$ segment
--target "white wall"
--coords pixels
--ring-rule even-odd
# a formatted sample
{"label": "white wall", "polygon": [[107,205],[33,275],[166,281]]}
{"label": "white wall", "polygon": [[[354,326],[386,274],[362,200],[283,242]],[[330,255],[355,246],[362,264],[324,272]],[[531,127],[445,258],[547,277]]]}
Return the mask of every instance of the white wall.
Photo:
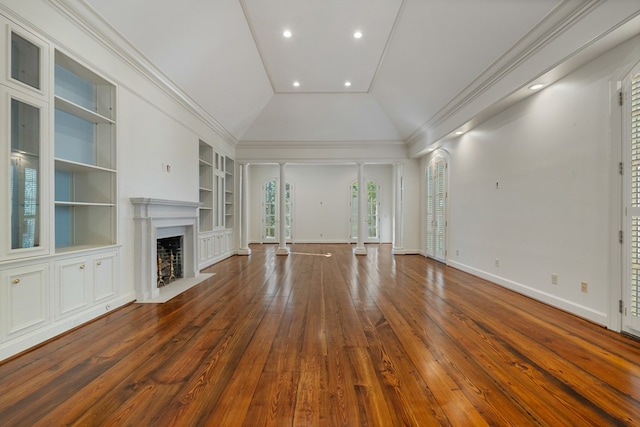
{"label": "white wall", "polygon": [[[611,89],[611,84],[623,77],[640,58],[640,39],[637,37],[585,66],[560,81],[499,114],[446,146],[451,155],[450,167],[448,248],[450,264],[604,325],[610,324],[611,288],[620,284],[611,284],[611,250],[618,242],[611,225],[619,209],[611,203],[616,200],[611,194],[618,159],[611,156],[619,150],[619,113],[611,108],[615,95]],[[581,292],[581,281],[588,282],[588,293]],[[551,274],[558,274],[558,285],[551,284]]]}

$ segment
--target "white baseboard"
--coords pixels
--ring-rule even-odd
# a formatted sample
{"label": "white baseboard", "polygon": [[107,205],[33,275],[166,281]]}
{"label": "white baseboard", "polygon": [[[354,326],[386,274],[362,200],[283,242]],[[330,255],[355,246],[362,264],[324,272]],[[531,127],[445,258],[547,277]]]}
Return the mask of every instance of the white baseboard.
{"label": "white baseboard", "polygon": [[607,313],[601,312],[593,309],[528,286],[464,264],[448,260],[447,265],[516,292],[544,303],[576,315],[603,326],[608,326],[609,322]]}

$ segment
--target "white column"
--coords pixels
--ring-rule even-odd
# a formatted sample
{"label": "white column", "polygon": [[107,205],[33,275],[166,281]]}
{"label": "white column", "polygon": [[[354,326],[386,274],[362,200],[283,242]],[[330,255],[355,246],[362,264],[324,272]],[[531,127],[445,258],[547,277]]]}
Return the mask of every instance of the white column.
{"label": "white column", "polygon": [[393,166],[394,193],[393,216],[393,224],[394,228],[393,237],[393,244],[392,253],[397,254],[404,254],[403,241],[403,163],[394,163]]}
{"label": "white column", "polygon": [[356,255],[367,255],[366,249],[364,245],[366,229],[366,218],[365,214],[366,210],[366,192],[364,176],[364,163],[358,163],[358,212],[357,243],[353,253]]}
{"label": "white column", "polygon": [[276,252],[276,255],[287,255],[290,253],[289,249],[286,245],[286,171],[286,163],[280,163],[279,197],[279,246]]}
{"label": "white column", "polygon": [[249,164],[240,164],[240,198],[239,196],[240,204],[240,219],[239,224],[240,242],[240,246],[238,250],[238,255],[251,255],[251,250],[248,245],[249,217],[249,190],[248,170]]}

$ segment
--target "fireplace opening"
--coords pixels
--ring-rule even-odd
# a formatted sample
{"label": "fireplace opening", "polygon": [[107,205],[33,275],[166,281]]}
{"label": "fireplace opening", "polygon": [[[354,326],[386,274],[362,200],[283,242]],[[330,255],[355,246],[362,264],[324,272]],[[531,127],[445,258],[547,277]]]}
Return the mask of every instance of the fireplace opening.
{"label": "fireplace opening", "polygon": [[172,236],[174,237],[157,238],[157,286],[161,287],[183,277],[183,236]]}

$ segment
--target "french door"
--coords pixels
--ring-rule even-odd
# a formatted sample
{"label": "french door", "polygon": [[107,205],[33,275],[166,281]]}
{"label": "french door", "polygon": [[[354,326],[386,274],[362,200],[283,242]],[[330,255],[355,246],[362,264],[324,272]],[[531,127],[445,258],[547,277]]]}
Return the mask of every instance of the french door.
{"label": "french door", "polygon": [[426,170],[426,216],[425,220],[426,236],[426,255],[440,261],[444,262],[446,258],[446,209],[447,187],[447,160],[443,155],[437,154],[429,161]]}
{"label": "french door", "polygon": [[[380,243],[379,196],[379,186],[375,180],[365,178],[366,189],[365,193],[367,198],[365,217],[366,225],[365,241],[369,243]],[[351,240],[354,241],[358,239],[358,210],[359,206],[358,197],[358,181],[353,181],[350,188],[351,194]]]}
{"label": "french door", "polygon": [[[262,239],[263,243],[271,243],[279,241],[279,194],[278,179],[274,178],[265,183],[262,188],[263,198],[263,215],[262,220],[263,224]],[[289,241],[292,239],[292,186],[287,181],[285,191],[285,232],[286,240]]]}

